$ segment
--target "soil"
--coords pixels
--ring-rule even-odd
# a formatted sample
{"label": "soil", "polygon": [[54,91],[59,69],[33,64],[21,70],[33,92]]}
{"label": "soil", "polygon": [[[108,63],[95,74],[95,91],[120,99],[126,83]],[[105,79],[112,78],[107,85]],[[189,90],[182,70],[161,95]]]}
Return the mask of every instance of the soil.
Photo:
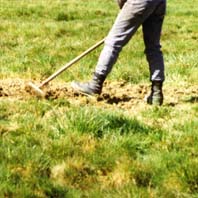
{"label": "soil", "polygon": [[[71,89],[70,83],[58,82],[53,81],[47,85],[42,88],[45,94],[44,99],[49,100],[53,100],[62,98],[67,100],[71,103],[84,104],[88,104],[88,103],[99,106],[109,106],[118,107],[123,109],[127,109],[137,105],[144,102],[145,95],[149,95],[150,88],[149,84],[130,84],[126,82],[122,81],[111,82],[109,81],[105,82],[101,96],[93,97],[88,97],[78,93],[76,93]],[[27,100],[33,97],[37,97],[27,85],[30,80],[18,79],[4,79],[0,81],[0,100],[3,99],[23,100]],[[180,103],[186,102],[197,103],[198,101],[198,86],[190,86],[185,85],[178,87],[167,87],[165,84],[164,89],[165,101],[165,105],[174,106]],[[37,86],[40,82],[32,82]]]}

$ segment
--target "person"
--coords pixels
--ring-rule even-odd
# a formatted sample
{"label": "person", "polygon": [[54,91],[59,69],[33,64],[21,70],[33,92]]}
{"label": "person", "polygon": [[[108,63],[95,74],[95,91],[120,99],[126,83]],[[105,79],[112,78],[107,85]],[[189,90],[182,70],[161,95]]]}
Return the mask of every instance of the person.
{"label": "person", "polygon": [[146,98],[147,104],[159,105],[163,105],[163,95],[162,88],[165,77],[164,74],[164,63],[163,54],[161,50],[160,40],[162,28],[163,23],[166,11],[166,0],[117,0],[119,5],[121,9],[110,31],[105,39],[105,43],[98,60],[93,77],[90,81],[86,82],[75,82],[75,81],[71,83],[72,88],[76,91],[84,94],[89,95],[101,94],[103,84],[107,76],[111,71],[113,66],[116,62],[119,55],[122,49],[129,41],[133,36],[139,27],[142,26],[143,34],[143,38],[145,46],[145,50],[146,58],[148,62],[150,74],[151,88],[151,94]]}

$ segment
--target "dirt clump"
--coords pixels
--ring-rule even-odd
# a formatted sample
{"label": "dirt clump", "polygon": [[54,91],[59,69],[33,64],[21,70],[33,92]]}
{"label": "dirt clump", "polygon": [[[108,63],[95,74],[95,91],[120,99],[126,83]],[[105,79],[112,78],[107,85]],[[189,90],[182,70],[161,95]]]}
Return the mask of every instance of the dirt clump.
{"label": "dirt clump", "polygon": [[23,98],[23,96],[25,93],[23,89],[24,86],[24,82],[20,79],[2,79],[4,80],[0,80],[0,97],[14,97]]}

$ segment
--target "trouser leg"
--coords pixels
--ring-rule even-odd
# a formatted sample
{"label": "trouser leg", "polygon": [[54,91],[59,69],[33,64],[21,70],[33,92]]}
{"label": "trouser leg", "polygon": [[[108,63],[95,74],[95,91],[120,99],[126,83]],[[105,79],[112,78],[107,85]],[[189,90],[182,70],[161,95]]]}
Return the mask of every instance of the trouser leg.
{"label": "trouser leg", "polygon": [[161,51],[160,39],[162,27],[163,22],[166,8],[166,2],[165,0],[161,0],[161,2],[156,8],[154,12],[144,21],[143,26],[143,32],[145,47],[145,53],[149,64],[150,74],[150,80],[153,81],[164,81],[164,64],[163,55]]}
{"label": "trouser leg", "polygon": [[113,26],[106,39],[104,47],[100,55],[96,68],[95,72],[101,75],[105,76],[110,72],[118,57],[120,52],[124,46],[125,46],[134,34],[138,28],[153,11],[155,9],[156,5],[156,0],[151,1],[145,0],[127,0],[122,9],[118,15],[116,20]]}

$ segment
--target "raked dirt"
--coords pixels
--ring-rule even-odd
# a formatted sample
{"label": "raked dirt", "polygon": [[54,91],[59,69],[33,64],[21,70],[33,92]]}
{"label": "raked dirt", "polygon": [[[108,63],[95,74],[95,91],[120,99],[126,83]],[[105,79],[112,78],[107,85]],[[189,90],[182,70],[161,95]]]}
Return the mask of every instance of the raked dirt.
{"label": "raked dirt", "polygon": [[[150,91],[150,87],[149,84],[132,84],[122,81],[108,81],[104,83],[103,91],[101,95],[93,98],[88,97],[74,92],[69,84],[71,83],[59,82],[54,81],[43,87],[42,91],[43,90],[45,94],[45,100],[53,100],[62,98],[66,100],[71,103],[78,104],[92,104],[98,106],[103,106],[116,107],[124,109],[128,109],[139,104],[144,103],[145,95],[148,95]],[[0,80],[0,100],[12,99],[15,100],[28,100],[32,98],[37,98],[31,90],[27,85],[29,80],[17,78],[18,79],[4,79]],[[185,85],[177,87],[169,86],[165,84],[164,89],[164,97],[165,95],[164,105],[173,106],[180,104],[184,102],[198,103],[198,86],[193,86]],[[39,82],[35,81],[33,82],[35,85],[39,85]]]}

